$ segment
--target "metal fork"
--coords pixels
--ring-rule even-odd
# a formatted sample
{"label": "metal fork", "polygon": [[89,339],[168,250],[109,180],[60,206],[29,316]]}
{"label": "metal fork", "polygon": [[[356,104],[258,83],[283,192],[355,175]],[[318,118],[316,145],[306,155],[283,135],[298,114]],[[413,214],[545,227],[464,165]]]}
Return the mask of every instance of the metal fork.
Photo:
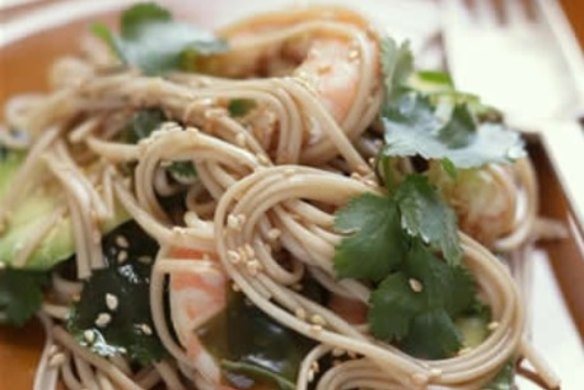
{"label": "metal fork", "polygon": [[559,178],[581,231],[584,232],[584,133],[576,119],[582,97],[578,95],[573,79],[550,32],[537,11],[537,6],[533,4],[534,15],[529,14],[522,0],[502,0],[502,7],[498,10],[495,0],[473,0],[474,7],[467,7],[465,0],[443,0],[445,45],[450,70],[458,88],[479,94],[485,102],[503,110],[509,123],[530,135],[536,135],[542,142]]}

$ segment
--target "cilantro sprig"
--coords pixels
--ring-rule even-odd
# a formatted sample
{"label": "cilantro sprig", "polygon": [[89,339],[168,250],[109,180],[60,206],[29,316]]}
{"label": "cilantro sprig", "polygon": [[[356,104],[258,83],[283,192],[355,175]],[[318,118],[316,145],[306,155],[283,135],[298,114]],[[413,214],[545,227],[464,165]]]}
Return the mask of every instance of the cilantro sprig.
{"label": "cilantro sprig", "polygon": [[457,321],[480,304],[476,297],[476,282],[461,262],[462,252],[459,241],[456,215],[441,198],[437,190],[423,173],[406,176],[394,171],[395,159],[399,157],[420,157],[426,160],[439,160],[444,170],[452,177],[456,177],[458,168],[480,167],[486,164],[510,162],[524,155],[523,143],[519,135],[504,126],[497,111],[482,104],[476,96],[456,91],[449,75],[438,72],[414,72],[413,57],[406,43],[398,47],[390,38],[381,41],[381,63],[384,76],[385,99],[382,106],[381,121],[385,129],[384,145],[377,159],[378,178],[385,183],[387,195],[362,194],[337,211],[335,227],[344,237],[336,248],[333,261],[338,277],[359,278],[372,286],[368,318],[372,334],[382,340],[395,343],[413,355],[428,358],[442,358],[450,356],[461,348],[464,340]]}
{"label": "cilantro sprig", "polygon": [[[443,262],[418,240],[414,240],[403,265],[400,270],[389,275],[372,294],[369,316],[372,331],[375,336],[388,341],[397,340],[403,348],[414,355],[429,358],[438,358],[454,354],[462,345],[462,336],[456,326],[453,319],[464,311],[474,302],[475,288],[473,280],[465,269],[460,266],[450,266]],[[420,283],[416,288],[412,283]]]}
{"label": "cilantro sprig", "polygon": [[124,64],[139,68],[147,75],[159,75],[175,70],[193,70],[192,68],[197,56],[205,56],[226,51],[228,47],[226,42],[218,38],[211,33],[188,24],[175,21],[169,11],[154,3],[139,3],[123,12],[120,22],[120,36],[112,32],[107,26],[98,23],[91,26],[92,32],[98,37],[105,41]]}
{"label": "cilantro sprig", "polygon": [[[429,358],[441,358],[455,353],[462,345],[462,336],[455,324],[455,319],[475,302],[475,284],[471,275],[459,264],[462,253],[458,240],[456,220],[452,212],[444,203],[423,175],[409,175],[392,195],[382,196],[370,194],[364,194],[354,199],[337,212],[335,228],[346,235],[336,248],[334,265],[339,277],[350,277],[372,282],[375,287],[370,299],[368,319],[374,337],[390,342],[397,342],[400,346],[414,355]],[[447,262],[435,254],[435,250],[440,251]]]}
{"label": "cilantro sprig", "polygon": [[0,324],[19,326],[25,325],[41,307],[43,296],[43,288],[47,286],[49,282],[49,278],[48,273],[44,272],[7,268],[0,271]]}
{"label": "cilantro sprig", "polygon": [[490,163],[501,163],[510,162],[525,155],[523,142],[519,134],[509,129],[499,122],[478,119],[494,117],[485,113],[490,110],[483,105],[476,96],[462,93],[455,90],[449,77],[435,72],[414,73],[413,56],[407,44],[399,46],[391,39],[387,38],[382,41],[382,68],[384,72],[385,98],[382,110],[381,120],[385,129],[385,146],[383,150],[383,156],[420,156],[426,159],[447,159],[457,168],[468,168],[481,166]]}

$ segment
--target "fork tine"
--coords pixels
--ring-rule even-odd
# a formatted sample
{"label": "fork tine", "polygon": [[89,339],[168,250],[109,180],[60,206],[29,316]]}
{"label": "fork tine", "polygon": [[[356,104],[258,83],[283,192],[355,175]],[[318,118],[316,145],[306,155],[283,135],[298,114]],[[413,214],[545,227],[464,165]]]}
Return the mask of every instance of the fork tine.
{"label": "fork tine", "polygon": [[525,2],[522,0],[504,0],[502,9],[503,11],[503,16],[505,23],[511,26],[520,26],[524,25],[529,22],[530,18]]}
{"label": "fork tine", "polygon": [[496,27],[499,23],[499,18],[497,12],[497,7],[494,0],[474,0],[474,13],[476,17],[476,22],[480,24],[485,28]]}

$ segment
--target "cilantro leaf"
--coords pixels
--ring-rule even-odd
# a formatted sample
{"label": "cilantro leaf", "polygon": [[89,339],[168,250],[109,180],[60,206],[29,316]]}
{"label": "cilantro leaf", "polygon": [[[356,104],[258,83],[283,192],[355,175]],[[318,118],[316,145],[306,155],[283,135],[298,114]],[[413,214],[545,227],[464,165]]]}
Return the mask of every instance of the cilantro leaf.
{"label": "cilantro leaf", "polygon": [[[386,341],[398,341],[402,347],[417,356],[432,358],[447,357],[462,347],[462,338],[460,332],[454,323],[453,318],[470,307],[475,302],[475,287],[471,276],[463,268],[450,266],[436,257],[419,240],[415,240],[400,271],[390,274],[371,295],[368,318],[373,336]],[[419,289],[414,290],[411,283],[419,283]]]}
{"label": "cilantro leaf", "polygon": [[423,312],[415,317],[412,323],[407,336],[400,344],[403,349],[412,355],[429,359],[438,359],[449,356],[457,352],[462,347],[462,338],[459,331],[454,324],[452,320],[444,310],[440,309],[433,309]]}
{"label": "cilantro leaf", "polygon": [[167,22],[172,20],[172,16],[170,12],[159,5],[155,3],[139,3],[124,12],[121,17],[121,30],[122,36],[129,38],[137,38],[141,33],[142,23]]}
{"label": "cilantro leaf", "polygon": [[425,306],[424,296],[413,291],[409,284],[409,278],[403,272],[397,272],[388,276],[371,295],[370,302],[370,308],[368,316],[372,334],[376,337],[385,340],[399,340],[403,338],[408,334],[413,318],[422,311]]}
{"label": "cilantro leaf", "polygon": [[447,158],[445,158],[441,160],[441,164],[442,168],[448,175],[451,179],[456,180],[456,179],[458,175],[458,171],[455,165]]}
{"label": "cilantro leaf", "polygon": [[148,138],[162,123],[166,121],[166,116],[160,109],[142,109],[134,113],[130,121],[124,130],[124,138],[126,142],[132,143],[136,143],[145,138]]}
{"label": "cilantro leaf", "polygon": [[396,42],[388,37],[384,37],[381,41],[381,64],[384,77],[384,83],[386,94],[391,97],[402,92],[401,90],[407,82],[413,72],[414,60],[407,42],[398,47]]}
{"label": "cilantro leaf", "polygon": [[525,155],[524,144],[519,134],[497,123],[484,123],[470,127],[466,116],[468,111],[464,109],[454,110],[452,116],[447,124],[442,125],[438,118],[431,112],[432,107],[429,99],[416,95],[404,95],[400,107],[407,107],[407,111],[398,112],[392,116],[386,116],[382,118],[385,129],[385,139],[386,145],[382,153],[388,156],[399,156],[403,157],[419,155],[426,159],[442,159],[447,158],[456,166],[462,168],[478,167],[490,163],[507,163]]}
{"label": "cilantro leaf", "polygon": [[512,161],[525,155],[524,144],[519,134],[498,123],[477,121],[477,117],[484,117],[485,111],[477,97],[455,91],[444,75],[423,73],[414,77],[412,56],[406,43],[399,47],[392,41],[386,38],[382,43],[382,67],[384,74],[385,96],[381,117],[385,132],[386,145],[383,150],[384,156],[420,156],[426,159],[449,159],[456,167],[467,168],[480,166],[490,163],[503,163]]}
{"label": "cilantro leaf", "polygon": [[476,128],[474,119],[470,111],[466,105],[459,104],[455,106],[449,122],[441,128],[438,137],[447,147],[454,149],[462,148],[470,144],[474,139]]}
{"label": "cilantro leaf", "polygon": [[422,289],[421,293],[426,297],[426,303],[428,308],[443,308],[446,312],[452,316],[457,316],[473,305],[475,299],[476,287],[473,279],[470,273],[464,268],[460,266],[450,266],[436,256],[419,240],[415,240],[412,245],[408,253],[407,260],[404,264],[404,271],[408,277],[416,279],[421,283]]}
{"label": "cilantro leaf", "polygon": [[246,115],[257,106],[256,102],[254,100],[246,99],[231,99],[228,105],[228,111],[232,117],[242,117]]}
{"label": "cilantro leaf", "polygon": [[[68,328],[76,337],[80,343],[102,356],[110,356],[117,353],[126,355],[143,366],[164,357],[165,350],[157,336],[152,322],[149,302],[148,298],[151,268],[151,264],[137,260],[145,256],[152,258],[158,249],[157,243],[144,233],[135,222],[131,221],[117,228],[105,237],[102,244],[108,264],[107,268],[95,271],[89,279],[85,281],[80,300],[72,307],[72,314],[68,322]],[[103,327],[96,325],[96,320],[103,312],[111,317],[111,321]],[[107,293],[116,298],[117,306],[113,311],[106,303]],[[120,248],[115,241],[122,235],[131,245],[126,249]],[[96,338],[90,343],[85,336],[85,331],[90,331]],[[122,262],[118,261],[123,250],[127,255],[127,259]]]}
{"label": "cilantro leaf", "polygon": [[122,15],[120,25],[121,36],[113,34],[106,26],[99,24],[92,26],[92,32],[107,43],[121,60],[128,65],[138,67],[147,75],[156,75],[183,68],[185,64],[183,60],[185,56],[194,59],[199,55],[203,56],[226,51],[227,46],[226,42],[217,38],[211,33],[186,24],[174,21],[170,12],[160,6],[153,3],[141,3],[133,6],[125,11]]}
{"label": "cilantro leaf", "polygon": [[351,200],[347,206],[339,210],[336,216],[335,223],[336,230],[347,235],[336,248],[334,259],[334,266],[339,277],[363,278],[377,281],[382,279],[402,262],[407,238],[401,229],[399,211],[395,202],[391,199],[371,194],[364,194]]}
{"label": "cilantro leaf", "polygon": [[190,161],[174,161],[167,169],[167,171],[172,174],[173,177],[177,179],[185,179],[189,180],[193,179],[197,177],[197,173],[194,164]]}
{"label": "cilantro leaf", "polygon": [[48,284],[49,280],[48,274],[44,272],[21,270],[7,268],[0,271],[0,324],[4,324],[18,326],[23,326],[40,308],[42,303],[43,297],[42,289]]}
{"label": "cilantro leaf", "polygon": [[454,86],[453,81],[451,77],[448,73],[439,71],[431,70],[422,70],[414,73],[414,78],[410,81],[418,87],[415,89],[421,89],[423,88],[433,90],[453,90]]}
{"label": "cilantro leaf", "polygon": [[421,238],[433,248],[441,250],[448,263],[455,264],[460,261],[462,254],[459,244],[456,217],[455,213],[444,203],[433,186],[429,182],[425,176],[419,175],[410,175],[405,179],[396,192],[396,197],[401,215],[402,226],[410,235]]}

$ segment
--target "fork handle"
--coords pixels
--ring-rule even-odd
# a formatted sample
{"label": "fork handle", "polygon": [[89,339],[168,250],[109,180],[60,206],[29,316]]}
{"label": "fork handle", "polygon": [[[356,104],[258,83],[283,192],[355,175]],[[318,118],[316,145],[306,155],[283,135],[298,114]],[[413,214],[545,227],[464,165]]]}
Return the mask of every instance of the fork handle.
{"label": "fork handle", "polygon": [[574,219],[578,226],[581,234],[584,233],[584,132],[580,124],[576,121],[559,121],[555,120],[539,125],[545,130],[541,132],[541,138],[545,149],[559,179],[572,211]]}

